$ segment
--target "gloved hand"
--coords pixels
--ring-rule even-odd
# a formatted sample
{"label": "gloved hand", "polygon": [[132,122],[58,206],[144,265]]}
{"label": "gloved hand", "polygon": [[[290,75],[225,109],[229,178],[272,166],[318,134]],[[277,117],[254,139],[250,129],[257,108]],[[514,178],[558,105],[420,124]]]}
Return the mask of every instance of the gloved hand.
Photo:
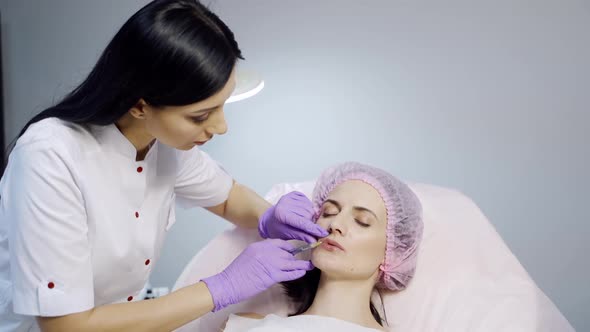
{"label": "gloved hand", "polygon": [[276,283],[298,279],[305,275],[306,271],[313,269],[311,261],[298,260],[289,252],[295,248],[293,245],[283,240],[271,239],[250,244],[225,270],[218,274],[202,280],[208,287],[215,305],[214,312],[229,305],[238,303],[267,289]]}
{"label": "gloved hand", "polygon": [[259,233],[263,238],[278,238],[286,240],[292,239],[305,241],[309,243],[315,242],[317,238],[327,237],[329,233],[324,229],[312,221],[314,213],[312,202],[302,193],[298,192],[291,192],[281,197],[277,204],[268,209],[260,219],[258,227]]}

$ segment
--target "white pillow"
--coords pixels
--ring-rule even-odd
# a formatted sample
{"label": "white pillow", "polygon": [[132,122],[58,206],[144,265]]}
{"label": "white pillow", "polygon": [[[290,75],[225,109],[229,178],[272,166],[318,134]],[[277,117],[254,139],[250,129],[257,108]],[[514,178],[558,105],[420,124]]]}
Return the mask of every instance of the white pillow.
{"label": "white pillow", "polygon": [[[476,205],[468,198],[457,191],[424,184],[409,185],[422,202],[424,219],[424,234],[419,254],[416,275],[406,290],[397,293],[382,292],[386,317],[392,331],[550,331],[575,331],[554,305],[535,284]],[[219,234],[193,258],[176,282],[175,289],[198,282],[202,278],[220,272],[250,243],[260,240],[257,231],[236,228]],[[182,327],[177,331],[217,331],[230,313],[255,312],[265,315],[271,313],[284,315],[293,310],[279,284],[253,298],[215,313],[211,313]],[[311,198],[314,182],[275,185],[265,197],[273,204],[283,195],[294,190],[300,191]],[[380,299],[374,293],[374,302],[377,308],[381,307]]]}

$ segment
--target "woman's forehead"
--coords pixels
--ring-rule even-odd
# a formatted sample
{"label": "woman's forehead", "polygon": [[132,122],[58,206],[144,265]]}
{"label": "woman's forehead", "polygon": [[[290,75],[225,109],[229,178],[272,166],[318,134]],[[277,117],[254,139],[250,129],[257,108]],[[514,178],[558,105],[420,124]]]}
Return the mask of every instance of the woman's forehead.
{"label": "woman's forehead", "polygon": [[370,185],[360,180],[350,180],[342,183],[332,190],[326,199],[338,202],[341,206],[346,205],[350,205],[363,207],[371,210],[376,213],[385,212],[384,202],[377,190]]}

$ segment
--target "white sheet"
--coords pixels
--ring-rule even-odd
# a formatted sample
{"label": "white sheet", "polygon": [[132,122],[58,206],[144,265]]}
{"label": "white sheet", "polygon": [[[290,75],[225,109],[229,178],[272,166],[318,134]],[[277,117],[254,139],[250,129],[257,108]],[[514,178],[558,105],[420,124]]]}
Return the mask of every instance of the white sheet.
{"label": "white sheet", "polygon": [[325,317],[308,315],[289,317],[282,317],[275,315],[268,315],[262,319],[256,319],[241,317],[231,314],[226,326],[224,332],[318,332],[336,331],[343,332],[381,332],[379,330],[368,328],[337,319]]}
{"label": "white sheet", "polygon": [[[536,285],[476,205],[467,197],[456,191],[429,185],[415,184],[410,186],[421,200],[424,210],[424,236],[420,250],[416,275],[413,281],[407,289],[396,294],[387,292],[383,297],[386,315],[392,331],[477,331],[481,332],[514,331],[575,331],[554,305]],[[177,281],[174,289],[196,282],[201,278],[223,270],[241,251],[247,244],[260,239],[255,230],[233,229],[217,236],[193,258]],[[264,315],[273,313],[283,317],[291,310],[281,286],[277,285],[252,299],[196,320],[184,327],[179,331],[216,331],[231,313],[254,312]],[[310,197],[314,182],[295,184],[282,184],[274,186],[265,198],[271,202],[276,202],[280,196],[293,190],[300,190]],[[380,301],[376,298],[375,303],[379,309]]]}

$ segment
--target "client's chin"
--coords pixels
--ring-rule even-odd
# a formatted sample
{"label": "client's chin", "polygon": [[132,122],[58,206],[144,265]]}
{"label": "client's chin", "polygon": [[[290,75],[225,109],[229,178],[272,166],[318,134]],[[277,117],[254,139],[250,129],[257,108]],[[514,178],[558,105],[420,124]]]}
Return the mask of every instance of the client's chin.
{"label": "client's chin", "polygon": [[339,257],[328,252],[326,253],[314,253],[311,260],[314,266],[321,270],[323,276],[329,276],[330,279],[335,278],[345,278],[349,276],[355,269],[347,265],[343,256]]}

